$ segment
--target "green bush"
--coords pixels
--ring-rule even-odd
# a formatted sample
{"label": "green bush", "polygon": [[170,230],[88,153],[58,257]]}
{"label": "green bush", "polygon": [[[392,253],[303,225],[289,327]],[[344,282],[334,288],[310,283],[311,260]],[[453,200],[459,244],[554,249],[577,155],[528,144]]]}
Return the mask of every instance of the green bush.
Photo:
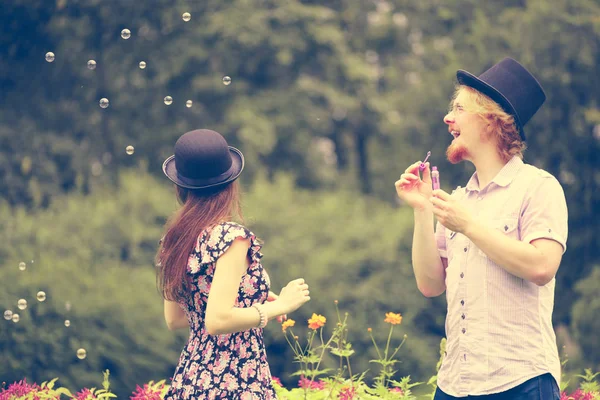
{"label": "green bush", "polygon": [[[572,319],[571,323],[574,334],[574,338],[578,344],[588,360],[600,360],[600,348],[598,345],[598,334],[600,331],[600,321],[597,316],[600,315],[600,298],[598,295],[598,289],[600,286],[600,266],[596,266],[588,277],[581,280],[576,286],[576,290],[581,296],[578,301],[574,304],[572,311]],[[600,369],[600,364],[594,366],[595,369]]]}
{"label": "green bush", "polygon": [[[172,189],[165,181],[152,178],[141,168],[121,173],[117,189],[92,184],[90,195],[77,194],[54,198],[48,209],[32,212],[1,205],[0,278],[0,302],[4,308],[20,314],[20,322],[3,321],[0,342],[4,362],[0,363],[0,375],[4,381],[16,381],[24,377],[37,382],[60,376],[63,384],[71,387],[92,386],[98,370],[111,370],[114,392],[123,396],[137,383],[171,377],[187,335],[184,331],[174,334],[166,329],[163,319],[162,303],[155,286],[153,257],[165,220],[176,207]],[[443,324],[444,299],[427,300],[417,292],[410,263],[410,248],[412,217],[408,211],[368,197],[359,197],[348,192],[322,193],[295,189],[290,178],[281,175],[272,181],[258,178],[244,197],[246,224],[265,241],[263,263],[271,277],[273,290],[277,292],[288,280],[301,276],[311,285],[312,301],[292,316],[298,321],[305,320],[314,312],[323,313],[337,299],[351,315],[350,331],[357,354],[352,358],[358,371],[367,369],[375,354],[365,330],[370,326],[377,333],[385,322],[378,316],[387,311],[402,312],[410,342],[398,367],[398,376],[411,375],[418,380],[426,379],[435,366]],[[272,372],[287,384],[294,385],[292,355],[276,323],[271,322],[265,332]],[[21,297],[29,302],[27,309],[18,311],[16,304]],[[78,348],[87,349],[87,357],[81,361],[75,356]],[[44,302],[37,302],[36,293],[42,289],[48,296]],[[19,271],[18,263],[27,262],[27,270]],[[325,358],[324,365],[332,365],[334,360]],[[64,327],[64,319],[70,319],[71,327]],[[69,311],[64,307],[67,301],[73,306]]]}

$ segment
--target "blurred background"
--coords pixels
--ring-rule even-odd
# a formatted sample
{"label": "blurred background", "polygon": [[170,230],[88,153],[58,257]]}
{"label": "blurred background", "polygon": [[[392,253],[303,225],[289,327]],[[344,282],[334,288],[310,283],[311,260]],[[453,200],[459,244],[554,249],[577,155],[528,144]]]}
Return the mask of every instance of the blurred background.
{"label": "blurred background", "polygon": [[[448,191],[465,183],[474,171],[471,164],[450,166],[443,155],[451,138],[443,122],[459,68],[478,74],[508,55],[520,61],[539,79],[547,94],[547,102],[528,125],[528,148],[524,160],[554,174],[564,187],[569,207],[569,244],[557,277],[554,322],[562,357],[568,354],[567,373],[581,373],[583,368],[600,369],[600,271],[598,238],[600,121],[600,5],[597,0],[506,0],[502,2],[467,0],[308,1],[242,0],[167,1],[99,0],[4,0],[0,12],[0,308],[20,315],[0,322],[0,382],[28,379],[39,383],[56,377],[73,390],[100,385],[104,368],[110,370],[113,390],[121,395],[130,394],[137,384],[171,378],[188,332],[168,332],[163,319],[161,298],[156,290],[153,259],[165,220],[176,208],[173,188],[160,169],[179,135],[196,128],[216,129],[247,156],[242,178],[246,224],[265,241],[263,262],[276,292],[291,279],[302,276],[311,284],[312,301],[292,315],[300,335],[313,312],[326,316],[330,325],[336,322],[334,299],[349,317],[353,372],[366,371],[375,355],[367,327],[384,346],[389,326],[383,322],[385,312],[400,312],[404,318],[391,343],[398,343],[408,334],[396,375],[424,381],[434,374],[444,330],[445,298],[425,299],[416,288],[410,261],[412,213],[396,201],[394,183],[407,166],[432,152],[431,162],[441,170],[442,188]],[[297,383],[292,355],[277,323],[270,323],[265,332],[272,372],[290,387]],[[16,303],[21,298],[29,303],[22,311]],[[79,348],[87,350],[84,360],[76,356]],[[37,299],[38,291],[46,293],[44,302]]]}

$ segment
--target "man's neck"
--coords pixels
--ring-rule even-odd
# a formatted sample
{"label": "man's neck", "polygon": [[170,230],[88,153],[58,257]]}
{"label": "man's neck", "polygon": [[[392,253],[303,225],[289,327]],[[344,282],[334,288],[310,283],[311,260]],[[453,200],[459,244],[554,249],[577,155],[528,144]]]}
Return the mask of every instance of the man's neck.
{"label": "man's neck", "polygon": [[475,166],[479,183],[479,188],[482,189],[489,184],[506,164],[500,157],[495,149],[488,149],[479,153],[476,158],[473,157],[472,161]]}

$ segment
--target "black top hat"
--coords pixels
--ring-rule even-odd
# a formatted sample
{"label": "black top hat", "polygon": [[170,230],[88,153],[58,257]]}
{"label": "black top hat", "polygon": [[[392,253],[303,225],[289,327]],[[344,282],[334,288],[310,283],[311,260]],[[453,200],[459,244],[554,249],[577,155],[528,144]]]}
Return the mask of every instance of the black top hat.
{"label": "black top hat", "polygon": [[457,70],[457,78],[459,83],[473,88],[488,96],[499,104],[504,110],[515,118],[516,126],[522,139],[526,141],[523,127],[539,109],[546,100],[546,96],[540,84],[532,74],[514,59],[505,58],[477,77],[467,71]]}
{"label": "black top hat", "polygon": [[163,164],[163,171],[170,180],[180,187],[191,189],[200,189],[219,186],[234,181],[241,173],[244,167],[244,158],[242,153],[237,149],[228,145],[224,137],[217,132],[206,129],[198,129],[183,134],[176,142],[173,155],[166,159]]}

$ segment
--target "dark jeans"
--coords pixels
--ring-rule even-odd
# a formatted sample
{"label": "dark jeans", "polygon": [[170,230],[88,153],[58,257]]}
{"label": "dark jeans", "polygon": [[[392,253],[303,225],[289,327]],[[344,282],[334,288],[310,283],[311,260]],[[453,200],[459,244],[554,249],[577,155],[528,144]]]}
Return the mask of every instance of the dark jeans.
{"label": "dark jeans", "polygon": [[560,400],[560,394],[559,389],[554,379],[551,374],[547,373],[531,379],[513,388],[503,392],[494,394],[477,396],[457,397],[447,395],[438,388],[435,394],[434,400],[474,399],[503,400]]}

